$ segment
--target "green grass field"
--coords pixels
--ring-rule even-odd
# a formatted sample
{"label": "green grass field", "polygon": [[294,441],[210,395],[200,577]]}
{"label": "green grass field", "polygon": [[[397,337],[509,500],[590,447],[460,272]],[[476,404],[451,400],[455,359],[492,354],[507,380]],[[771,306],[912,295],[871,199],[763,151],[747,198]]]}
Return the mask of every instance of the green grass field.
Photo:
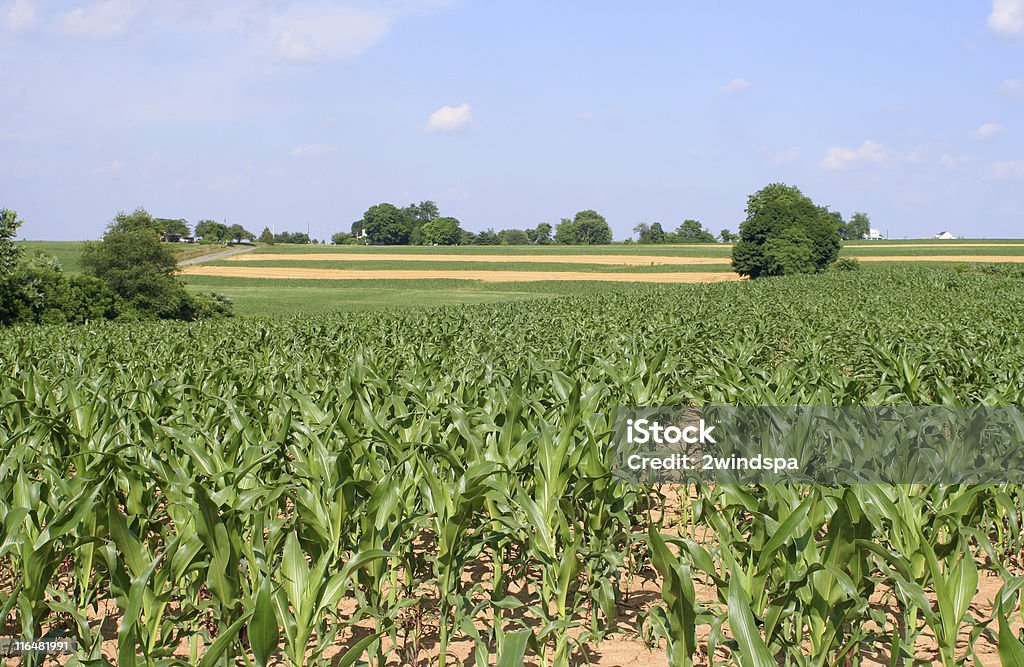
{"label": "green grass field", "polygon": [[18,244],[25,248],[27,254],[46,253],[54,256],[59,260],[64,271],[68,273],[79,273],[81,269],[80,260],[81,250],[84,242],[80,241],[23,241]]}
{"label": "green grass field", "polygon": [[191,276],[187,278],[188,289],[194,292],[216,292],[231,299],[238,315],[248,317],[258,316],[361,311],[381,309],[410,309],[446,305],[512,302],[537,298],[594,295],[627,290],[635,286],[628,283],[598,283],[563,281],[516,283],[488,283],[472,280],[424,280],[415,282],[400,280],[351,280],[339,281],[271,279],[257,280],[207,276]]}
{"label": "green grass field", "polygon": [[[64,271],[72,274],[82,272],[80,258],[84,241],[22,241],[17,244],[24,247],[28,254],[43,253],[55,256],[59,260]],[[221,246],[202,244],[176,244],[173,249],[179,260],[213,253],[225,249]]]}

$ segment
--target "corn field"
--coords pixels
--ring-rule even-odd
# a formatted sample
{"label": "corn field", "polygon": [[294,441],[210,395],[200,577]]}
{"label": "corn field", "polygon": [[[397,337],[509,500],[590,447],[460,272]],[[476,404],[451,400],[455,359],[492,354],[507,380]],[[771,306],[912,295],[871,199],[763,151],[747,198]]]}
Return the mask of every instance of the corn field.
{"label": "corn field", "polygon": [[[14,328],[0,333],[0,604],[7,637],[74,637],[79,647],[69,663],[87,665],[520,665],[587,664],[603,640],[625,631],[638,634],[675,664],[856,666],[872,655],[886,665],[979,664],[976,645],[995,644],[1003,665],[1024,665],[1021,610],[1024,492],[1014,485],[688,486],[626,485],[610,475],[612,412],[620,405],[1021,405],[1024,401],[1024,283],[1018,278],[930,269],[893,269],[712,286],[615,288],[606,294],[494,305],[255,320]],[[637,581],[654,580],[660,593],[626,628],[621,620]],[[986,614],[971,606],[981,576],[998,575],[1003,587]]]}

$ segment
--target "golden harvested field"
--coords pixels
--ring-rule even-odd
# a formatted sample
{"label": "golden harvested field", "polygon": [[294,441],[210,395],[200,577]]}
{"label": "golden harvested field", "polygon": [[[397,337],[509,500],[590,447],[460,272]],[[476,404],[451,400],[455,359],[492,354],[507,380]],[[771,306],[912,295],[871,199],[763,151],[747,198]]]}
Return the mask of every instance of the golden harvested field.
{"label": "golden harvested field", "polygon": [[371,271],[332,269],[309,269],[288,267],[208,266],[199,265],[183,268],[183,275],[247,278],[346,280],[369,279],[441,279],[474,280],[486,282],[588,281],[664,283],[691,283],[736,281],[742,279],[738,274],[724,272],[623,273],[608,273],[561,271],[490,271],[476,272],[456,270],[377,270]]}
{"label": "golden harvested field", "polygon": [[935,248],[940,247],[949,248],[953,247],[957,248],[968,247],[1024,247],[1024,243],[997,243],[969,242],[963,243],[959,242],[913,243],[886,243],[872,244],[864,244],[846,245],[845,247],[851,250],[873,249],[902,248]]}
{"label": "golden harvested field", "polygon": [[[250,254],[233,256],[224,260],[233,262],[272,261],[321,261],[344,262],[377,261],[430,262],[450,261],[469,264],[476,263],[552,263],[633,266],[672,265],[677,266],[714,265],[718,266],[731,264],[731,257],[632,256],[622,255],[459,255],[440,254],[420,255],[396,253],[373,253],[357,254],[335,253],[284,254]],[[851,256],[855,260],[867,262],[958,262],[981,263],[1015,263],[1024,262],[1024,255],[883,255],[879,256]]]}
{"label": "golden harvested field", "polygon": [[369,253],[330,252],[326,253],[266,254],[247,254],[230,257],[225,261],[349,261],[353,262],[366,261],[452,262],[471,263],[546,263],[591,264],[629,266],[672,265],[716,265],[727,264],[731,261],[729,257],[700,257],[625,255],[572,255],[568,254],[548,255],[514,255],[506,254],[484,255],[449,254]]}

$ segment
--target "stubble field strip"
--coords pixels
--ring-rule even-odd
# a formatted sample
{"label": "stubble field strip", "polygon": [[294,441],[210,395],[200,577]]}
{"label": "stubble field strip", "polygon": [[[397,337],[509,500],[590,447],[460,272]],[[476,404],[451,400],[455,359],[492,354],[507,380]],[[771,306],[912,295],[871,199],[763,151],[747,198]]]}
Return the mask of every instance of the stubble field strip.
{"label": "stubble field strip", "polygon": [[243,266],[202,265],[185,267],[182,272],[185,276],[216,276],[246,278],[265,278],[346,280],[370,278],[388,280],[448,279],[493,282],[580,281],[636,282],[655,283],[689,283],[734,281],[743,279],[738,275],[728,271],[682,271],[658,273],[638,272],[532,271],[482,270],[478,271],[462,270],[430,270],[396,269],[367,271],[355,269],[328,269],[264,266],[257,267]]}
{"label": "stubble field strip", "polygon": [[596,264],[622,266],[729,264],[729,257],[714,257],[634,255],[552,254],[520,255],[495,254],[491,255],[437,254],[426,255],[397,252],[386,252],[359,254],[340,252],[327,252],[285,256],[263,253],[227,258],[230,262],[273,261],[360,262],[373,261],[432,262],[485,263],[507,263]]}
{"label": "stubble field strip", "polygon": [[447,261],[418,260],[411,262],[403,260],[382,260],[367,258],[356,261],[345,260],[339,261],[325,260],[314,262],[286,259],[264,259],[252,261],[225,261],[211,262],[206,265],[227,267],[323,269],[352,270],[370,273],[383,270],[448,271],[457,271],[467,273],[503,271],[518,272],[580,272],[619,273],[698,272],[702,271],[721,272],[731,272],[731,265],[725,260],[695,264],[665,264],[653,263],[635,264],[535,262],[519,262],[514,259],[499,262]]}

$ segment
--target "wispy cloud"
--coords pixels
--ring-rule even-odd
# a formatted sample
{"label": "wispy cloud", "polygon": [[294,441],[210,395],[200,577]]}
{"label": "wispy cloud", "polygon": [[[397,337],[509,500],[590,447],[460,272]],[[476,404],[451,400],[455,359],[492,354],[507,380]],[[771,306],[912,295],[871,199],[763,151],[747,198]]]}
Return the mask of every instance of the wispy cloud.
{"label": "wispy cloud", "polygon": [[337,152],[336,147],[326,144],[302,144],[294,148],[290,153],[292,156],[301,157],[312,157],[329,155]]}
{"label": "wispy cloud", "polygon": [[386,36],[398,15],[394,10],[343,6],[294,4],[285,11],[269,20],[268,26],[272,35],[277,55],[286,61],[304,63],[351,58],[361,55],[369,50]]}
{"label": "wispy cloud", "polygon": [[998,89],[998,94],[1002,97],[1009,99],[1024,99],[1024,80],[1018,78],[1006,79],[1001,83]]}
{"label": "wispy cloud", "polygon": [[467,127],[473,120],[471,107],[468,103],[464,103],[458,106],[443,106],[432,113],[429,117],[426,124],[426,130],[430,132],[452,132]]}
{"label": "wispy cloud", "polygon": [[992,175],[996,178],[1002,180],[1024,180],[1024,160],[1019,160],[1015,161],[1010,161],[996,162],[992,164],[991,169]]}
{"label": "wispy cloud", "polygon": [[993,7],[988,19],[988,26],[995,32],[1003,36],[1014,38],[1024,38],[1024,0],[993,0]]}
{"label": "wispy cloud", "polygon": [[996,136],[1002,133],[1005,128],[1001,124],[993,122],[983,124],[977,129],[972,132],[971,136],[979,140],[985,140]]}
{"label": "wispy cloud", "polygon": [[749,90],[752,86],[751,82],[743,78],[735,78],[723,86],[719,90],[722,94],[726,94],[728,95],[741,93]]}
{"label": "wispy cloud", "polygon": [[61,31],[70,35],[98,38],[105,38],[117,36],[124,32],[139,12],[139,5],[123,0],[103,0],[98,2],[94,2],[62,13],[58,19],[58,26]]}
{"label": "wispy cloud", "polygon": [[851,148],[836,146],[830,148],[820,163],[820,168],[831,171],[839,171],[864,166],[877,165],[883,163],[891,157],[892,153],[890,149],[872,140],[867,140],[858,148]]}
{"label": "wispy cloud", "polygon": [[9,2],[0,9],[0,23],[6,30],[13,32],[20,32],[29,29],[35,25],[37,18],[37,14],[34,4],[28,0],[14,0],[13,2]]}

